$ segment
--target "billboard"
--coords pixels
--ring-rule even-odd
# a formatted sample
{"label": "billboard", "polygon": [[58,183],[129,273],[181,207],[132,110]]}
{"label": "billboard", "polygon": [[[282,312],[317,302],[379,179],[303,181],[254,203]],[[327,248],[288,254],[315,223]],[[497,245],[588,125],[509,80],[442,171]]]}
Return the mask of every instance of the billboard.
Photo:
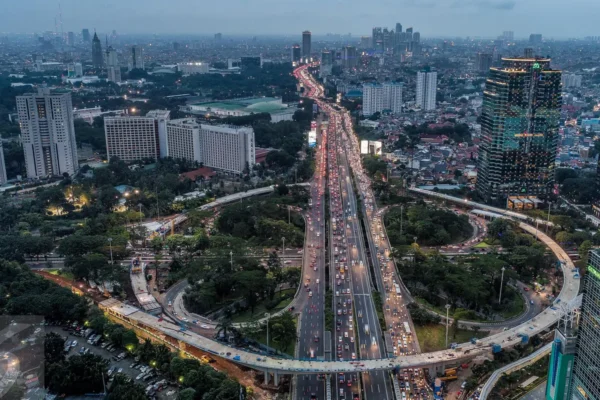
{"label": "billboard", "polygon": [[368,154],[377,156],[381,156],[382,154],[382,142],[380,141],[373,141],[361,140],[361,146],[360,144],[361,154]]}
{"label": "billboard", "polygon": [[360,146],[360,150],[361,154],[368,154],[369,142],[370,141],[365,140],[361,140]]}
{"label": "billboard", "polygon": [[317,137],[316,130],[310,130],[308,134],[308,144],[311,148],[316,146],[317,142]]}

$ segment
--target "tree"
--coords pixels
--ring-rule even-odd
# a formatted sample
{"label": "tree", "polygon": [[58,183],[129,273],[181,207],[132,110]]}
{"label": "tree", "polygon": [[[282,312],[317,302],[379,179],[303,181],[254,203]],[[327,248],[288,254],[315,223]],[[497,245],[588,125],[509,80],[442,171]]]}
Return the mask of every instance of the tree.
{"label": "tree", "polygon": [[589,251],[590,251],[592,247],[592,243],[590,240],[586,240],[580,245],[578,249],[578,253],[581,259],[584,264],[588,264],[587,263],[589,256]]}
{"label": "tree", "polygon": [[82,355],[73,355],[63,362],[48,365],[47,379],[46,381],[50,390],[55,393],[63,393],[69,395],[80,395],[86,393],[100,393],[103,389],[102,375],[106,374],[108,362],[101,357],[93,354],[86,354]]}
{"label": "tree", "polygon": [[46,333],[44,344],[45,361],[51,364],[60,362],[64,361],[65,357],[64,353],[65,341],[61,336],[54,332]]}
{"label": "tree", "polygon": [[188,388],[181,390],[178,395],[177,400],[194,400],[196,395],[196,391],[192,388]]}
{"label": "tree", "polygon": [[106,400],[145,400],[148,398],[145,393],[144,388],[132,381],[122,374],[116,374],[114,380],[110,386],[109,393]]}

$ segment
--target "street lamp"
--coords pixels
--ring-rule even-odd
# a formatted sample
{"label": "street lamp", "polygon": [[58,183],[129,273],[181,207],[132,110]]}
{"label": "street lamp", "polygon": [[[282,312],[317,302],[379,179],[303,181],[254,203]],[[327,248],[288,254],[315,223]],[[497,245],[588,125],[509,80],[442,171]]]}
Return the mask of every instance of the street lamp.
{"label": "street lamp", "polygon": [[267,355],[269,352],[269,329],[270,315],[271,317],[270,313],[266,313],[264,314],[267,319]]}
{"label": "street lamp", "polygon": [[449,321],[449,310],[451,307],[450,303],[445,305],[446,311],[446,326],[445,345],[446,350],[448,347],[448,339]]}
{"label": "street lamp", "polygon": [[115,263],[113,262],[112,245],[112,241],[113,239],[109,237],[108,239],[107,239],[109,243],[110,253],[111,265]]}
{"label": "street lamp", "polygon": [[139,206],[140,218],[140,225],[142,225],[142,204],[140,203],[137,205]]}
{"label": "street lamp", "polygon": [[286,261],[285,260],[285,237],[282,237],[282,260]]}
{"label": "street lamp", "polygon": [[502,271],[501,278],[500,290],[499,297],[499,304],[501,304],[502,290],[503,283],[503,279],[505,268],[506,267],[502,267],[501,270]]}

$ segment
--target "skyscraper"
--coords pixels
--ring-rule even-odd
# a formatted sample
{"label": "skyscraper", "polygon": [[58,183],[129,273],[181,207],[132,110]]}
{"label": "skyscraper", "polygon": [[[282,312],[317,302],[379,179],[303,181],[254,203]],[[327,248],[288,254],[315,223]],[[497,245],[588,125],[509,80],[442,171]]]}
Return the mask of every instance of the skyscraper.
{"label": "skyscraper", "polygon": [[368,36],[361,36],[360,41],[359,47],[362,49],[367,49],[371,47],[371,44],[372,38]]}
{"label": "skyscraper", "polygon": [[427,70],[417,72],[416,100],[416,104],[421,107],[422,110],[429,111],[436,109],[437,81],[437,72],[432,72]]}
{"label": "skyscraper", "polygon": [[414,39],[412,38],[413,34],[413,29],[414,28],[411,27],[407,28],[404,37],[406,42],[410,42]]}
{"label": "skyscraper", "polygon": [[75,42],[75,36],[74,32],[68,32],[67,35],[67,45],[70,46],[74,46]]}
{"label": "skyscraper", "polygon": [[94,67],[101,68],[103,65],[103,57],[101,43],[96,33],[94,33],[94,36],[92,42],[92,64]]}
{"label": "skyscraper", "polygon": [[83,42],[90,42],[90,36],[89,29],[82,29],[82,38]]}
{"label": "skyscraper", "polygon": [[343,48],[342,60],[343,66],[347,68],[355,68],[358,64],[358,54],[355,46],[347,46]]}
{"label": "skyscraper", "polygon": [[476,190],[488,202],[502,203],[510,195],[529,196],[544,195],[551,192],[554,182],[554,166],[557,150],[559,121],[561,104],[561,71],[550,69],[550,59],[516,57],[514,58],[502,58],[502,66],[498,68],[491,68],[486,83],[481,117],[482,123],[482,140],[479,150]]}
{"label": "skyscraper", "polygon": [[300,45],[296,44],[294,44],[291,49],[291,62],[294,63],[298,63],[301,61],[302,55],[301,49]]}
{"label": "skyscraper", "polygon": [[324,50],[321,55],[320,74],[321,77],[325,77],[331,75],[332,71],[333,63],[333,53],[328,50]]}
{"label": "skyscraper", "polygon": [[7,181],[7,175],[6,170],[5,159],[3,149],[2,141],[0,141],[0,185],[5,184]]}
{"label": "skyscraper", "polygon": [[217,125],[201,124],[200,131],[200,149],[201,161],[206,166],[226,172],[237,174],[242,173],[246,167],[252,168],[255,163],[255,145],[254,132],[251,127],[236,127],[221,125]]}
{"label": "skyscraper", "polygon": [[74,174],[78,168],[78,159],[73,118],[71,92],[51,92],[46,87],[38,90],[37,94],[28,94],[17,96],[16,100],[27,172],[28,177],[33,178],[62,175],[66,173],[70,175]]}
{"label": "skyscraper", "polygon": [[492,54],[486,53],[478,53],[477,56],[476,62],[477,70],[480,72],[487,73],[491,67],[492,65]]}
{"label": "skyscraper", "polygon": [[396,34],[402,33],[403,28],[401,23],[396,23],[395,30]]}
{"label": "skyscraper", "polygon": [[[598,379],[598,371],[600,371],[600,356],[599,352],[600,330],[599,326],[600,314],[600,251],[596,249],[591,251],[586,275],[584,279],[582,301],[579,320],[579,326],[571,379],[567,396],[561,398],[571,400],[595,400],[600,399],[600,383]],[[557,400],[562,397],[556,397]]]}
{"label": "skyscraper", "polygon": [[529,43],[534,45],[541,44],[542,42],[542,34],[530,34],[529,41]]}
{"label": "skyscraper", "polygon": [[129,72],[133,69],[145,69],[144,63],[143,52],[143,48],[140,46],[135,45],[131,47],[131,51],[129,63]]}
{"label": "skyscraper", "polygon": [[378,53],[382,53],[384,44],[382,43],[384,42],[383,31],[381,27],[374,27],[372,30],[372,45],[371,47]]}
{"label": "skyscraper", "polygon": [[309,31],[304,31],[302,34],[302,58],[308,61],[311,57],[311,32]]}

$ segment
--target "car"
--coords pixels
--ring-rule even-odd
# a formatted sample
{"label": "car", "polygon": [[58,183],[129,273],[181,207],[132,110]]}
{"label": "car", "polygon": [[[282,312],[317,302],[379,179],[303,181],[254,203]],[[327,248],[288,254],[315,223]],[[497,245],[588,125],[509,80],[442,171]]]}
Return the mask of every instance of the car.
{"label": "car", "polygon": [[356,354],[354,353],[353,352],[351,357],[353,361],[354,360],[356,359]]}

